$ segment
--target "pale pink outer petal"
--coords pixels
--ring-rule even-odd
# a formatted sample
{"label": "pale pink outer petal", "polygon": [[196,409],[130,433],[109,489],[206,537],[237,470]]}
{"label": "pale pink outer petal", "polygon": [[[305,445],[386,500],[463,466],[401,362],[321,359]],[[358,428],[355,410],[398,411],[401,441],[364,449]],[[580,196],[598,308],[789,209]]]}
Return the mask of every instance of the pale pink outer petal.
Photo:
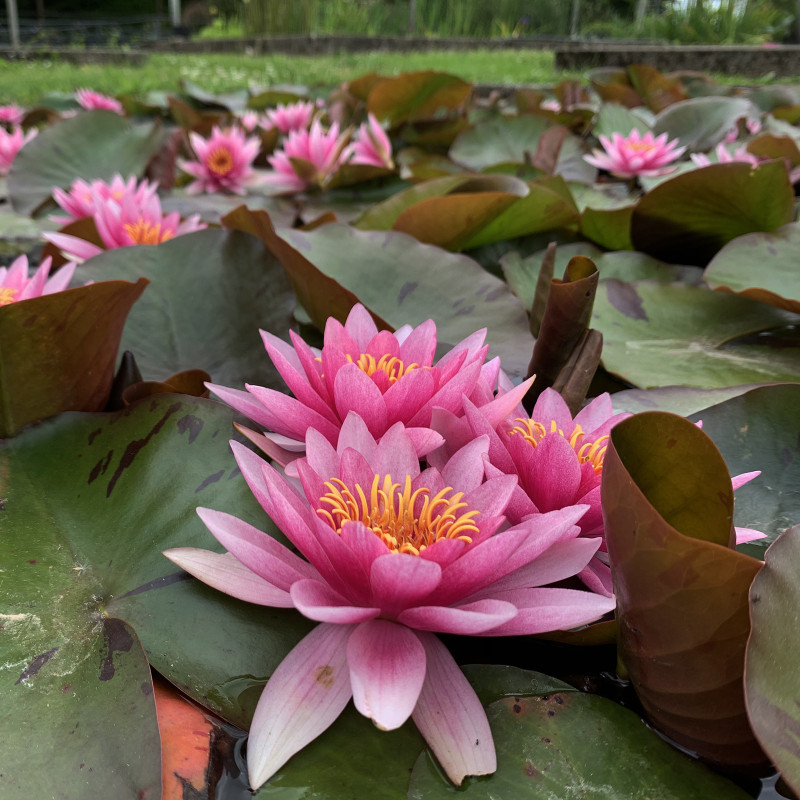
{"label": "pale pink outer petal", "polygon": [[405,610],[398,615],[397,620],[403,624],[418,630],[424,630],[465,635],[473,635],[491,630],[512,621],[517,614],[517,609],[513,603],[494,599],[484,599],[458,607],[434,606],[419,606]]}
{"label": "pale pink outer petal", "polygon": [[530,635],[557,630],[567,630],[591,623],[598,619],[615,608],[616,602],[614,597],[607,597],[591,592],[553,588],[533,588],[512,590],[495,595],[496,599],[501,599],[517,607],[518,613],[513,619],[497,627],[474,635],[499,636]]}
{"label": "pale pink outer petal", "polygon": [[732,487],[734,491],[760,475],[761,471],[759,470],[746,473],[743,473],[736,476],[732,476]]}
{"label": "pale pink outer petal", "polygon": [[337,624],[359,623],[376,618],[380,613],[380,609],[350,605],[348,600],[326,584],[319,581],[310,579],[295,582],[290,589],[291,600],[298,611],[308,618],[316,621]]}
{"label": "pale pink outer petal", "polygon": [[250,570],[230,554],[220,554],[196,548],[174,548],[163,552],[165,556],[187,572],[208,585],[230,596],[255,604],[281,608],[292,608],[294,604],[288,592],[273,585]]}
{"label": "pale pink outer petal", "polygon": [[43,233],[42,237],[57,247],[69,258],[80,263],[102,252],[103,249],[91,243],[72,235],[56,233]]}
{"label": "pale pink outer petal", "polygon": [[354,703],[359,713],[371,719],[380,730],[393,730],[401,726],[412,714],[419,698],[426,674],[426,660],[425,649],[413,631],[388,620],[380,619],[362,623],[351,635],[347,645],[347,658]]}
{"label": "pale pink outer petal", "polygon": [[460,786],[466,776],[493,774],[498,767],[491,730],[484,710],[476,694],[445,646],[432,634],[417,632],[417,636],[425,649],[427,665],[425,680],[412,719],[449,778],[455,785]]}
{"label": "pale pink outer petal", "polygon": [[287,592],[294,582],[307,578],[319,579],[319,575],[314,567],[264,532],[232,515],[222,512],[200,507],[195,510],[214,537],[238,560],[258,575]]}
{"label": "pale pink outer petal", "polygon": [[248,769],[251,787],[257,789],[294,755],[328,728],[339,716],[352,696],[350,678],[346,660],[347,641],[355,627],[351,625],[332,625],[323,623],[313,630],[291,650],[272,675],[260,698],[252,721],[247,748]]}
{"label": "pale pink outer petal", "polygon": [[736,541],[737,546],[744,543],[760,539],[766,537],[766,533],[754,529],[739,527],[735,527]]}

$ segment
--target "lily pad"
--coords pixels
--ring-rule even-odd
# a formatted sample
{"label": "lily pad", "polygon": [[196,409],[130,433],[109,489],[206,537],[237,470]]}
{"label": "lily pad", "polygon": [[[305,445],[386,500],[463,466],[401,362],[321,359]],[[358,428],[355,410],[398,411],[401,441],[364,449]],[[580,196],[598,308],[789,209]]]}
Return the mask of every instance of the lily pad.
{"label": "lily pad", "polygon": [[453,111],[459,109],[465,104],[472,91],[472,84],[450,74],[431,71],[419,71],[402,74],[376,83],[369,93],[366,109],[382,122],[387,121],[393,127],[404,122],[413,122],[434,118],[440,110]]}
{"label": "lily pad", "polygon": [[748,643],[745,676],[745,690],[750,721],[759,740],[786,782],[797,792],[800,788],[800,750],[797,733],[800,723],[800,672],[796,669],[800,655],[800,642],[796,622],[800,609],[800,596],[796,577],[800,568],[800,527],[794,527],[778,539],[767,552],[764,567],[754,580],[750,593],[750,611],[752,619],[752,633]]}
{"label": "lily pad", "polygon": [[142,176],[150,159],[160,148],[163,142],[163,132],[156,126],[134,128],[126,119],[111,111],[98,110],[80,113],[72,119],[63,120],[44,130],[21,150],[9,173],[8,184],[9,197],[14,210],[23,214],[32,214],[51,197],[53,187],[68,188],[76,178],[110,180],[116,172],[126,178],[130,175]]}
{"label": "lily pad", "polygon": [[94,284],[12,303],[0,308],[0,438],[10,436],[27,424],[66,411],[98,411],[104,408],[111,390],[118,347],[127,315],[148,284],[145,279],[134,282],[100,280]]}
{"label": "lily pad", "polygon": [[253,706],[219,689],[238,676],[255,676],[262,682],[310,626],[296,612],[257,608],[201,586],[162,557],[161,550],[175,545],[220,549],[194,512],[198,504],[229,511],[268,531],[279,535],[251,495],[227,447],[234,413],[217,402],[162,394],[116,414],[64,414],[5,441],[0,448],[0,491],[5,503],[0,555],[4,571],[2,694],[5,729],[4,796],[23,799],[50,796],[96,798],[159,795],[160,755],[148,661],[189,695],[240,725],[247,726]]}
{"label": "lily pad", "polygon": [[630,417],[614,427],[604,462],[602,484],[605,531],[616,597],[620,656],[643,707],[655,726],[681,745],[714,762],[742,767],[762,765],[767,761],[751,732],[745,711],[743,686],[744,650],[750,627],[747,598],[749,587],[762,563],[727,546],[733,541],[733,492],[727,466],[708,436],[689,420],[662,412],[647,412]]}
{"label": "lily pad", "polygon": [[760,116],[760,110],[745,98],[713,96],[692,98],[666,108],[657,115],[653,129],[654,134],[668,133],[669,139],[677,138],[682,146],[686,146],[695,152],[709,150],[721,141],[728,132],[736,128],[737,120],[742,117],[753,116]]}
{"label": "lily pad", "polygon": [[591,325],[604,334],[603,364],[608,371],[641,388],[675,385],[683,385],[708,389],[740,384],[800,380],[800,348],[773,349],[765,339],[758,344],[735,342],[737,338],[795,323],[797,316],[741,297],[710,291],[700,286],[658,283],[654,281],[624,282],[617,280],[603,280],[599,285]]}
{"label": "lily pad", "polygon": [[496,117],[481,121],[458,136],[449,151],[449,157],[470,170],[478,172],[493,165],[507,163],[533,163],[540,137],[553,125],[545,118],[539,115],[527,114],[510,118]]}
{"label": "lily pad", "polygon": [[800,523],[800,499],[796,491],[800,482],[800,421],[796,412],[800,401],[800,384],[779,384],[757,388],[692,414],[691,420],[702,420],[703,428],[723,454],[732,475],[760,470],[762,474],[736,491],[735,520],[738,525],[762,531],[767,534],[766,538],[743,545],[740,549],[762,559],[766,546],[788,528]]}
{"label": "lily pad", "polygon": [[746,163],[737,162],[713,165],[681,174],[656,186],[641,199],[634,210],[631,223],[631,236],[635,248],[670,262],[706,265],[723,246],[737,237],[748,233],[772,231],[792,221],[794,216],[794,194],[784,163],[775,161],[765,163],[756,168]]}
{"label": "lily pad", "polygon": [[686,416],[745,393],[751,389],[758,388],[759,384],[745,384],[745,385],[726,387],[715,389],[699,389],[680,386],[670,386],[652,389],[630,389],[617,392],[612,395],[612,402],[615,412],[640,413],[646,411],[665,411]]}
{"label": "lily pad", "polygon": [[592,130],[594,135],[598,137],[602,135],[610,138],[614,132],[626,137],[634,128],[643,134],[650,130],[651,122],[647,120],[645,110],[641,108],[632,109],[615,102],[609,102],[602,105],[595,119]]}
{"label": "lily pad", "polygon": [[157,246],[139,246],[107,250],[80,267],[85,279],[127,278],[144,274],[151,282],[148,293],[130,316],[122,338],[122,348],[133,352],[145,379],[160,380],[187,369],[203,369],[211,375],[214,382],[243,388],[245,382],[281,386],[282,382],[264,352],[258,329],[264,328],[284,337],[289,327],[295,300],[284,271],[259,240],[246,233],[210,229],[177,237]]}
{"label": "lily pad", "polygon": [[429,752],[422,753],[414,766],[408,794],[409,800],[436,800],[440,798],[461,796],[485,800],[549,800],[553,798],[582,797],[607,800],[704,800],[747,800],[748,794],[671,747],[645,726],[636,714],[600,697],[571,692],[556,692],[543,696],[516,696],[496,701],[486,709],[498,754],[498,771],[488,778],[472,779],[458,792],[448,785]]}
{"label": "lily pad", "polygon": [[797,252],[800,245],[800,223],[790,223],[771,233],[752,233],[737,238],[727,244],[711,261],[705,271],[704,278],[711,287],[734,292],[743,296],[800,314],[800,274],[797,268]]}

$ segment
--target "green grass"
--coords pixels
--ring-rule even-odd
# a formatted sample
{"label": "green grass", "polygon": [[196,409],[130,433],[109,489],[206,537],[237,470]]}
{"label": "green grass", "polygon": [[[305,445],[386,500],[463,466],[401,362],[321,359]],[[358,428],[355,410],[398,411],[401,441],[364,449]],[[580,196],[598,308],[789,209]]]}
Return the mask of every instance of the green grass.
{"label": "green grass", "polygon": [[180,79],[189,79],[212,93],[251,87],[264,87],[279,84],[297,84],[311,86],[332,86],[368,73],[397,74],[406,71],[429,69],[451,72],[473,82],[515,84],[551,84],[565,77],[581,77],[578,73],[555,73],[552,52],[528,50],[477,50],[468,52],[394,53],[367,53],[309,57],[275,55],[269,56],[223,55],[151,55],[143,67],[84,65],[80,66],[58,61],[0,62],[0,97],[5,102],[32,106],[48,92],[71,92],[84,86],[113,95],[128,93],[137,94],[152,90],[177,90]]}
{"label": "green grass", "polygon": [[[121,66],[77,65],[56,61],[0,62],[0,97],[3,102],[32,106],[49,92],[73,92],[76,88],[87,87],[112,95],[139,94],[152,90],[176,91],[181,79],[188,79],[210,92],[222,92],[245,88],[257,89],[280,84],[330,87],[371,72],[391,75],[406,71],[429,69],[450,72],[472,82],[499,84],[532,84],[551,85],[566,78],[583,78],[583,73],[554,71],[552,52],[533,50],[483,50],[461,52],[399,53],[378,52],[317,57],[224,55],[184,55],[152,54],[143,67]],[[732,76],[716,76],[718,81],[728,84],[757,83],[753,80]]]}

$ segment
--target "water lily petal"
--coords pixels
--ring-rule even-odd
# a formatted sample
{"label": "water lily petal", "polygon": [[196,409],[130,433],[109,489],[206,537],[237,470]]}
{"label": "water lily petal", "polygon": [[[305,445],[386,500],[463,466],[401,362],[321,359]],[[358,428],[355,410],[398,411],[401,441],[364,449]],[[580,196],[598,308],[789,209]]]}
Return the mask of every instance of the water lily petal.
{"label": "water lily petal", "polygon": [[492,774],[498,768],[492,735],[485,712],[476,694],[445,646],[432,634],[416,632],[426,652],[427,666],[425,680],[412,718],[449,778],[455,785],[460,786],[466,776]]}
{"label": "water lily petal", "polygon": [[319,581],[306,579],[294,583],[289,591],[294,605],[303,615],[315,621],[339,624],[359,623],[377,617],[380,613],[380,609],[374,608],[354,606],[350,604],[348,600],[326,584]]}
{"label": "water lily petal", "polygon": [[346,659],[346,645],[355,626],[321,624],[314,629],[289,652],[270,678],[259,700],[252,722],[247,748],[248,769],[251,787],[256,790],[271,777],[292,756],[316,738],[335,721],[349,701],[352,693]]}
{"label": "water lily petal", "polygon": [[288,592],[274,585],[250,570],[229,553],[221,554],[196,548],[172,548],[162,553],[174,563],[207,585],[238,599],[255,604],[281,608],[292,608],[294,604]]}
{"label": "water lily petal", "polygon": [[617,601],[612,597],[606,597],[595,593],[568,589],[548,588],[534,588],[513,590],[495,595],[496,599],[503,599],[518,608],[519,612],[513,619],[495,628],[477,635],[497,636],[518,635],[530,635],[557,630],[567,630],[594,622],[605,614],[614,610]]}
{"label": "water lily petal", "polygon": [[503,625],[516,616],[518,610],[512,603],[493,599],[481,600],[458,607],[434,606],[419,606],[405,610],[398,615],[397,621],[412,628],[437,632],[470,635],[484,632]]}
{"label": "water lily petal", "polygon": [[347,657],[355,706],[360,713],[370,718],[380,730],[393,730],[401,726],[411,715],[416,705],[425,679],[426,667],[425,649],[413,631],[403,626],[384,619],[363,622],[351,635],[347,647]]}
{"label": "water lily petal", "polygon": [[317,571],[311,564],[300,558],[283,545],[264,532],[230,514],[205,508],[197,508],[197,513],[211,533],[232,555],[249,569],[286,592],[295,581],[310,578],[319,578]]}
{"label": "water lily petal", "polygon": [[440,583],[442,576],[442,569],[436,561],[422,559],[417,556],[401,553],[388,553],[375,559],[372,563],[370,573],[370,583],[375,604],[380,606],[386,615],[393,616],[425,599]]}

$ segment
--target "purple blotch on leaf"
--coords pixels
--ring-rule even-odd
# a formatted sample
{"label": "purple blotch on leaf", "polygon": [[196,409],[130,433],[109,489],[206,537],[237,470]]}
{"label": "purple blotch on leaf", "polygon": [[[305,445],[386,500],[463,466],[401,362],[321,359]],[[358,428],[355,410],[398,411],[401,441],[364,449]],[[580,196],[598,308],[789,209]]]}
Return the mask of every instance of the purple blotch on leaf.
{"label": "purple blotch on leaf", "polygon": [[642,305],[642,299],[632,285],[616,280],[612,279],[607,281],[607,296],[610,304],[618,311],[629,318],[639,320],[649,321],[649,318]]}
{"label": "purple blotch on leaf", "polygon": [[113,679],[116,669],[114,662],[114,654],[118,652],[130,652],[133,645],[133,638],[122,620],[114,618],[107,618],[104,622],[103,634],[107,648],[107,652],[102,664],[99,677],[100,681],[107,681]]}
{"label": "purple blotch on leaf", "polygon": [[55,654],[60,647],[56,647],[34,658],[23,671],[15,683],[16,686],[22,682],[22,681],[35,676],[40,670]]}

